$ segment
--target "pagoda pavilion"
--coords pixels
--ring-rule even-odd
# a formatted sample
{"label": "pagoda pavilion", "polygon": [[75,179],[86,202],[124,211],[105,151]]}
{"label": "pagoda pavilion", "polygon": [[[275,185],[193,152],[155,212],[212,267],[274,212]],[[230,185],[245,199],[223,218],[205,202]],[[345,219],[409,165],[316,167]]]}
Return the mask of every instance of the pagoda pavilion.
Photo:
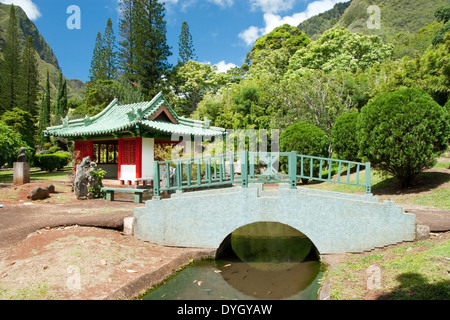
{"label": "pagoda pavilion", "polygon": [[117,178],[122,184],[129,183],[139,184],[139,181],[151,181],[153,174],[153,166],[155,159],[155,147],[160,146],[175,145],[188,137],[193,141],[200,141],[204,138],[209,139],[219,136],[223,137],[225,133],[224,129],[210,126],[208,120],[200,121],[179,117],[170,106],[161,92],[149,102],[123,105],[115,98],[102,112],[93,117],[87,116],[83,119],[69,121],[67,117],[60,126],[48,127],[45,134],[49,136],[66,138],[75,141],[75,152],[74,157],[78,161],[88,156],[101,168],[107,172],[106,178]]}

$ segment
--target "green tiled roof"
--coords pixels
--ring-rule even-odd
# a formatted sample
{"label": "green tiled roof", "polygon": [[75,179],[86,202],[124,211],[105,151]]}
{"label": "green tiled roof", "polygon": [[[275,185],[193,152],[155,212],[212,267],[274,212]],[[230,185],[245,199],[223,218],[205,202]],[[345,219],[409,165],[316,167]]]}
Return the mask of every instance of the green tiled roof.
{"label": "green tiled roof", "polygon": [[[152,101],[133,104],[123,105],[116,99],[99,114],[91,118],[87,116],[83,119],[69,121],[65,120],[63,125],[50,127],[45,132],[48,136],[64,137],[69,138],[98,136],[112,134],[134,130],[139,130],[142,132],[150,132],[164,134],[173,134],[203,136],[215,136],[223,134],[225,130],[221,128],[210,127],[207,121],[199,121],[178,117],[169,105],[160,92]],[[166,106],[173,117],[177,120],[177,124],[170,122],[151,120],[147,120],[159,110],[162,106]]]}

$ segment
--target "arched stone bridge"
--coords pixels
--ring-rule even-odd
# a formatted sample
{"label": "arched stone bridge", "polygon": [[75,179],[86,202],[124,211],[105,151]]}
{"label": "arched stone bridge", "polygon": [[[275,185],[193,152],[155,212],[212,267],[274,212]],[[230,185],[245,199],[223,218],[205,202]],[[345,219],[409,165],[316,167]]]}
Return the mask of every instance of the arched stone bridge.
{"label": "arched stone bridge", "polygon": [[147,202],[145,207],[135,209],[135,238],[166,246],[210,248],[218,250],[231,233],[242,226],[257,222],[277,222],[291,226],[304,234],[314,243],[320,254],[332,254],[350,252],[361,252],[405,241],[413,241],[415,237],[416,222],[415,215],[404,213],[402,208],[389,201],[381,202],[371,194],[359,195],[340,193],[304,188],[293,188],[288,184],[280,184],[279,190],[262,190],[262,184],[258,183],[243,187],[235,187],[184,193],[178,191],[169,199],[160,200],[159,198]]}

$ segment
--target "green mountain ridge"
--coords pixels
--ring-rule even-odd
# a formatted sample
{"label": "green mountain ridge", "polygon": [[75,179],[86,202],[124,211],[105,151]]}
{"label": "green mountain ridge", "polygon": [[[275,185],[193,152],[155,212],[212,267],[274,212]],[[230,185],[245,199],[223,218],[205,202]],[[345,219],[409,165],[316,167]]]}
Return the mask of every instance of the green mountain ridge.
{"label": "green mountain ridge", "polygon": [[[348,2],[336,4],[334,8],[319,15],[306,20],[299,25],[299,29],[306,33],[311,39],[315,40],[325,31],[335,26],[340,26],[346,28],[351,31],[361,33],[367,35],[379,35],[385,42],[389,42],[399,33],[415,34],[421,28],[435,20],[434,14],[437,8],[450,5],[450,0],[391,0],[387,1],[383,0],[352,0]],[[367,22],[370,15],[367,11],[368,7],[376,4],[380,9],[381,28],[377,29],[368,29]]]}
{"label": "green mountain ridge", "polygon": [[[48,44],[40,33],[36,26],[27,16],[21,7],[15,5],[16,17],[18,22],[19,32],[19,38],[22,50],[25,46],[26,38],[30,35],[33,39],[33,44],[38,57],[39,81],[42,93],[44,91],[47,69],[49,72],[51,97],[55,99],[57,90],[60,68],[58,60],[49,44]],[[4,40],[9,20],[10,5],[0,3],[0,57],[1,59],[5,44]],[[82,97],[82,93],[84,89],[84,83],[79,80],[73,79],[67,79],[69,98],[74,97]]]}

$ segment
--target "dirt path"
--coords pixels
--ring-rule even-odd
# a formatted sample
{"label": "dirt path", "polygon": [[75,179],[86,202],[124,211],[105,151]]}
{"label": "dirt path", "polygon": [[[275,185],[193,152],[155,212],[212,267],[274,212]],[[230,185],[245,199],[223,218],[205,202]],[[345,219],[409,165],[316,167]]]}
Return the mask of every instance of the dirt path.
{"label": "dirt path", "polygon": [[77,200],[67,187],[55,181],[57,193],[45,200],[31,202],[26,197],[31,189],[37,185],[46,186],[51,182],[39,182],[16,188],[3,185],[0,189],[0,202],[3,206],[0,211],[0,299],[58,299],[69,300],[132,299],[137,297],[140,292],[161,281],[190,260],[212,255],[209,250],[160,247],[139,241],[118,231],[123,228],[123,218],[133,216],[133,209],[144,204],[135,204],[130,197],[124,195],[122,200],[111,202],[104,200]]}

